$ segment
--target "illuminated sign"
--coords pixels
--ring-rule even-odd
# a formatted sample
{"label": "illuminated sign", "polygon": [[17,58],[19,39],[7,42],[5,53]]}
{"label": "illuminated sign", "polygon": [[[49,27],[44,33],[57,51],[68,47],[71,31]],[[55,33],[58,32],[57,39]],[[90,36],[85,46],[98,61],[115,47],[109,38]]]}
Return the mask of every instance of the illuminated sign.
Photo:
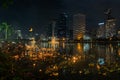
{"label": "illuminated sign", "polygon": [[100,23],[97,24],[99,25],[104,25],[104,22]]}

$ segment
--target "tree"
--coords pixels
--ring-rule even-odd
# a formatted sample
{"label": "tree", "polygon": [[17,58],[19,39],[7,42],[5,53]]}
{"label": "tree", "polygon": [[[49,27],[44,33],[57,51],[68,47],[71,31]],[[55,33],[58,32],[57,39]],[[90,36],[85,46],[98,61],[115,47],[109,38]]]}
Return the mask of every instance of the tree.
{"label": "tree", "polygon": [[4,39],[7,40],[9,36],[10,37],[11,37],[14,31],[12,27],[5,22],[4,22],[0,24],[0,34],[1,32],[4,36]]}

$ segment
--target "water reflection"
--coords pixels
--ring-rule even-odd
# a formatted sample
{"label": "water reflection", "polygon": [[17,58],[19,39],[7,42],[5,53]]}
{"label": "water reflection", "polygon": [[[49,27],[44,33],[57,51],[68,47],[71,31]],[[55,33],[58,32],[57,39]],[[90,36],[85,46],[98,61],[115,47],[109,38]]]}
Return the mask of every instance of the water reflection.
{"label": "water reflection", "polygon": [[[120,46],[119,48],[118,44],[107,44],[91,43],[68,43],[62,42],[56,45],[55,46],[56,51],[61,54],[69,55],[74,56],[74,55],[77,56],[81,56],[82,59],[88,61],[86,60],[91,61],[95,63],[98,63],[101,58],[103,62],[104,60],[104,63],[109,64],[117,61],[115,60],[119,58],[117,57],[120,56]],[[50,43],[42,43],[41,42],[40,47],[44,48],[48,48],[52,46],[51,45]]]}

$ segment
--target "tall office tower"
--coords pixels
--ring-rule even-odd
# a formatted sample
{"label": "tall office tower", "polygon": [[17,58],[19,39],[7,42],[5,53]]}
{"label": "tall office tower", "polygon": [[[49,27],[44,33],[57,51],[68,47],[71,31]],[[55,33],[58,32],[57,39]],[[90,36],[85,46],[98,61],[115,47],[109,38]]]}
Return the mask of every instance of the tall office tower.
{"label": "tall office tower", "polygon": [[47,28],[47,33],[46,31],[47,35],[48,39],[49,38],[53,36],[54,34],[55,36],[55,30],[54,32],[55,29],[56,23],[55,19],[53,22],[52,20]]}
{"label": "tall office tower", "polygon": [[99,38],[105,38],[105,26],[104,22],[102,23],[98,23],[99,27],[97,31],[96,37]]}
{"label": "tall office tower", "polygon": [[66,13],[62,13],[62,15],[61,13],[56,24],[57,26],[56,27],[57,37],[60,39],[66,38],[67,30],[67,26],[68,28],[67,23],[67,19],[68,15],[67,17]]}
{"label": "tall office tower", "polygon": [[116,35],[116,19],[112,18],[110,20],[109,18],[106,22],[105,26],[106,32],[105,31],[106,38],[110,38]]}
{"label": "tall office tower", "polygon": [[78,40],[83,39],[83,37],[85,33],[85,25],[86,27],[85,22],[86,22],[85,19],[85,15],[83,14],[77,13],[79,14],[75,14],[73,17],[73,38],[74,40]]}
{"label": "tall office tower", "polygon": [[105,13],[106,17],[107,17],[105,25],[106,33],[105,31],[106,38],[110,38],[116,35],[116,20],[113,16],[112,18],[111,11],[111,9],[107,9],[107,11]]}

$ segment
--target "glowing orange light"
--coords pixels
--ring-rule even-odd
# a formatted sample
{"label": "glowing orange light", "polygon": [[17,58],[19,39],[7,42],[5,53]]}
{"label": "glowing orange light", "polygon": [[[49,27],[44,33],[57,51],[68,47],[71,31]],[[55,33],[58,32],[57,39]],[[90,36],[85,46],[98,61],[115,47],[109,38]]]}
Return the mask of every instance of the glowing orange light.
{"label": "glowing orange light", "polygon": [[98,70],[100,70],[100,66],[98,65],[96,66]]}
{"label": "glowing orange light", "polygon": [[79,59],[77,57],[73,57],[72,59],[74,63]]}

